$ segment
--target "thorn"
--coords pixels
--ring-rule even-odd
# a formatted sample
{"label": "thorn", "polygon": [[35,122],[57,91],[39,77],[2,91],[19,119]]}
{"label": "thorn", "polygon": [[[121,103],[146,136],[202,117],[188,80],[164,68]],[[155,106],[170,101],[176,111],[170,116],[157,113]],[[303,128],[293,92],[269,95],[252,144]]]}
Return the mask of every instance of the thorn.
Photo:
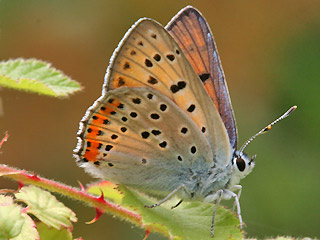
{"label": "thorn", "polygon": [[0,148],[1,148],[3,143],[6,142],[9,136],[7,131],[6,130],[5,135],[3,138],[0,142]]}
{"label": "thorn", "polygon": [[83,185],[79,180],[78,183],[82,192],[86,192],[86,191]]}
{"label": "thorn", "polygon": [[101,210],[97,208],[95,208],[96,214],[95,218],[92,220],[88,222],[86,222],[86,224],[90,224],[94,223],[101,217],[104,212]]}
{"label": "thorn", "polygon": [[18,182],[18,190],[20,190],[25,184],[19,181]]}
{"label": "thorn", "polygon": [[[95,218],[92,220],[88,222],[85,223],[87,224],[91,224],[95,222],[101,217],[104,212],[104,211],[98,208],[95,208],[96,214]],[[96,201],[102,203],[106,203],[106,201],[104,199],[104,195],[102,190],[100,188],[101,194],[99,197],[95,197]],[[80,181],[79,184],[81,184]]]}
{"label": "thorn", "polygon": [[104,194],[102,190],[100,188],[101,193],[100,197],[96,197],[95,199],[99,202],[106,203],[106,201],[104,199]]}
{"label": "thorn", "polygon": [[146,229],[145,234],[145,238],[144,236],[143,240],[146,240],[150,234],[150,230],[148,229]]}
{"label": "thorn", "polygon": [[38,181],[41,179],[34,173],[32,176],[29,176],[30,179]]}

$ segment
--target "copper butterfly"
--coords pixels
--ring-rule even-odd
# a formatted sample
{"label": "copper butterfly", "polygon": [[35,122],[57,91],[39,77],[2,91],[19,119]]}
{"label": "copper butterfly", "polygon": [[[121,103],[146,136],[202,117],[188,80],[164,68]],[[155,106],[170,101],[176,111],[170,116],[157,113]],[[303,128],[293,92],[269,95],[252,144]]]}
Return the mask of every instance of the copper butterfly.
{"label": "copper butterfly", "polygon": [[162,200],[150,207],[157,207],[174,195],[178,196],[181,200],[175,207],[183,201],[200,201],[216,203],[212,216],[211,235],[214,236],[214,215],[220,200],[234,198],[240,223],[242,225],[239,200],[241,188],[239,181],[251,172],[254,166],[254,158],[249,158],[243,151],[250,141],[258,135],[270,129],[273,124],[289,115],[296,107],[294,106],[278,119],[263,129],[246,142],[241,148],[237,151],[237,128],[225,78],[216,47],[211,31],[205,19],[197,9],[189,6],[180,11],[165,28],[152,19],[144,18],[137,21],[128,31],[113,54],[105,78],[102,95],[87,111],[80,123],[77,148],[73,151],[77,163],[93,176],[131,187],[145,193],[159,196]]}

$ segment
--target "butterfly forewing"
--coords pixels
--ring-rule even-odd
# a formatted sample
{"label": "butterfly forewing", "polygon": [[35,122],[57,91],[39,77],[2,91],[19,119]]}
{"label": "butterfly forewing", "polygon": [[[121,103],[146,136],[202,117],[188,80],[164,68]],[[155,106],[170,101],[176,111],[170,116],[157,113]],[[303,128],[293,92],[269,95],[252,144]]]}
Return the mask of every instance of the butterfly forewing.
{"label": "butterfly forewing", "polygon": [[211,145],[211,149],[214,155],[213,161],[225,166],[229,161],[231,153],[228,135],[219,114],[202,84],[199,78],[194,71],[181,49],[167,31],[159,24],[153,20],[149,19],[141,19],[131,28],[121,42],[113,57],[107,73],[104,87],[106,91],[125,86],[130,87],[150,87],[158,91],[169,98],[193,120],[198,127],[208,139]]}
{"label": "butterfly forewing", "polygon": [[[180,110],[176,104],[160,93],[149,88],[130,88],[124,87],[107,92],[105,96],[99,98],[86,114],[79,132],[79,140],[78,147],[75,152],[79,163],[95,176],[141,189],[146,188],[158,193],[163,192],[167,193],[178,187],[174,180],[178,176],[187,180],[190,176],[190,169],[196,169],[198,165],[202,168],[211,169],[213,156],[206,138],[187,114]],[[157,181],[157,175],[165,176],[169,179],[165,186],[161,181]]]}
{"label": "butterfly forewing", "polygon": [[198,10],[190,6],[188,6],[180,11],[169,23],[166,28],[176,41],[183,51],[194,69],[202,81],[207,91],[219,112],[226,128],[229,136],[231,147],[236,150],[237,146],[237,130],[233,111],[223,70],[220,61],[218,53],[214,39],[208,24],[205,19]]}

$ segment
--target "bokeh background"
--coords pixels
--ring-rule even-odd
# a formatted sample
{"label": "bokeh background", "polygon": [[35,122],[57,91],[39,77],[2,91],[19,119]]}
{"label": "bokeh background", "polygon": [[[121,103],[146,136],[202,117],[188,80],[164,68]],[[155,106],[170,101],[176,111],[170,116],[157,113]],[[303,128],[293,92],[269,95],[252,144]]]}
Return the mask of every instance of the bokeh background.
{"label": "bokeh background", "polygon": [[[18,57],[43,59],[84,85],[84,91],[65,99],[58,99],[6,89],[0,90],[2,114],[0,118],[0,135],[7,131],[11,135],[1,150],[0,162],[35,172],[43,176],[76,186],[78,180],[85,184],[94,180],[77,167],[72,156],[72,151],[76,144],[76,134],[79,122],[88,106],[100,95],[105,71],[113,51],[129,27],[140,17],[151,17],[164,25],[182,8],[189,4],[198,8],[207,19],[213,31],[227,79],[239,130],[239,143],[243,142],[294,104],[299,106],[298,110],[289,118],[281,122],[267,134],[256,139],[247,149],[248,154],[257,154],[256,168],[243,182],[243,193],[241,197],[242,215],[247,225],[247,236],[261,238],[280,235],[320,237],[320,113],[319,109],[320,75],[320,0],[284,0],[238,1],[196,0],[192,1],[178,0],[149,1],[145,0],[90,1],[80,0],[58,1],[42,0],[1,0],[0,5],[0,61]],[[67,200],[66,204],[73,207],[79,219],[75,226],[74,236],[86,239],[143,239],[144,231],[106,215],[95,224],[89,225],[84,224],[93,218],[95,210]],[[16,188],[16,183],[0,178],[0,188]],[[154,234],[148,239],[164,239]]]}

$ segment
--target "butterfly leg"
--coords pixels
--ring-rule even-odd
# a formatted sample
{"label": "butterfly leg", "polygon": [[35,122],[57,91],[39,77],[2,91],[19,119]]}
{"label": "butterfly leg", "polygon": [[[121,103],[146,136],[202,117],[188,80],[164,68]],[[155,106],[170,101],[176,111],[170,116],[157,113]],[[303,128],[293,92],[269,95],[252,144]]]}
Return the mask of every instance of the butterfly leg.
{"label": "butterfly leg", "polygon": [[222,198],[223,190],[221,189],[219,190],[214,194],[214,196],[213,194],[211,199],[215,199],[216,200],[215,205],[213,209],[212,219],[211,226],[211,235],[213,238],[214,234],[214,229],[215,217],[216,211],[219,205]]}
{"label": "butterfly leg", "polygon": [[241,230],[242,228],[242,223],[243,225],[242,221],[241,212],[239,200],[238,195],[231,191],[227,189],[225,189],[224,192],[227,196],[230,196],[234,198],[235,199],[235,203],[237,207],[237,214],[239,219],[240,225]]}
{"label": "butterfly leg", "polygon": [[[181,185],[175,189],[170,193],[163,199],[157,203],[152,205],[146,205],[145,207],[149,208],[153,208],[158,206],[162,204],[172,197],[173,195],[183,188],[185,189],[185,185],[183,184]],[[181,203],[176,204],[178,205]]]}
{"label": "butterfly leg", "polygon": [[[238,190],[238,194],[237,195],[239,201],[241,194],[242,190],[242,186],[240,185],[235,185],[233,186],[234,190]],[[237,205],[236,202],[236,200],[233,205],[232,211],[234,211]]]}

